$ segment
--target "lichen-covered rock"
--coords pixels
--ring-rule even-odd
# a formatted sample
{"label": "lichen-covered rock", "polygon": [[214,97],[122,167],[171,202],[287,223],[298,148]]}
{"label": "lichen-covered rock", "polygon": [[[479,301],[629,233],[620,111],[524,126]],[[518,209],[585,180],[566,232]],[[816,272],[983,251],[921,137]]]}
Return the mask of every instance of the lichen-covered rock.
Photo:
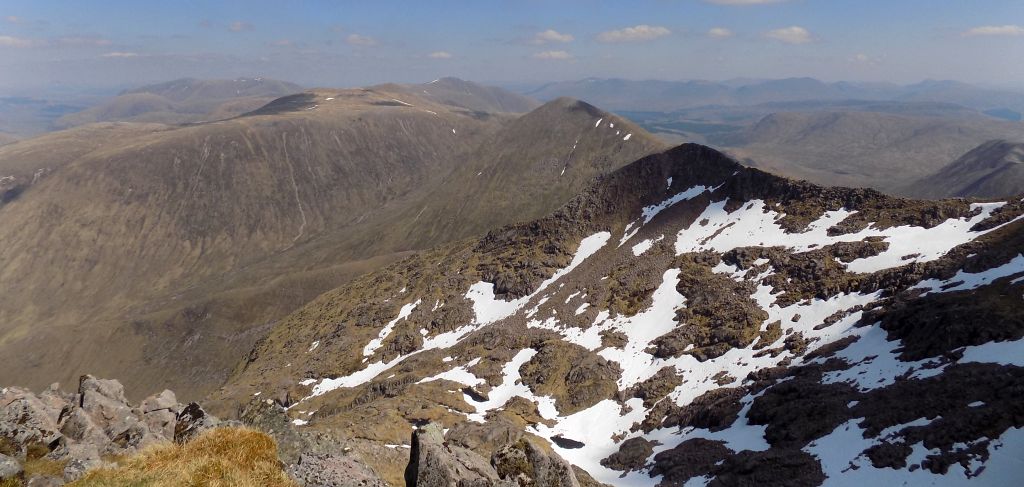
{"label": "lichen-covered rock", "polygon": [[456,487],[464,485],[473,485],[490,486],[499,480],[496,472],[482,456],[471,450],[445,442],[440,426],[432,423],[413,431],[410,460],[405,472],[406,485],[410,487]]}
{"label": "lichen-covered rock", "polygon": [[270,399],[262,400],[257,399],[250,402],[240,414],[239,419],[245,425],[261,430],[274,438],[277,444],[278,453],[281,460],[286,464],[296,463],[300,459],[300,455],[306,448],[306,443],[296,431],[284,408],[275,401]]}
{"label": "lichen-covered rock", "polygon": [[0,454],[0,481],[13,480],[18,480],[22,479],[24,475],[24,471],[20,462],[13,458],[6,455]]}
{"label": "lichen-covered rock", "polygon": [[350,455],[326,454],[301,454],[298,458],[297,462],[288,468],[288,475],[304,487],[386,487],[389,485],[381,479],[361,461]]}
{"label": "lichen-covered rock", "polygon": [[579,487],[579,483],[570,464],[553,452],[546,452],[529,439],[524,437],[517,442],[505,445],[492,455],[491,462],[500,478],[506,481],[513,481],[515,485],[523,486],[552,487]]}
{"label": "lichen-covered rock", "polygon": [[197,402],[190,403],[178,414],[174,431],[174,442],[181,443],[188,441],[202,432],[217,426],[220,422],[217,418],[206,412]]}

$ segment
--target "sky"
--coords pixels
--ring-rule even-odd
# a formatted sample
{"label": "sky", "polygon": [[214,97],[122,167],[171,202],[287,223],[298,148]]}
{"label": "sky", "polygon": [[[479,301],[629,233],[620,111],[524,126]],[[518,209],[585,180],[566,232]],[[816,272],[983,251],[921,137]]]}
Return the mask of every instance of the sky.
{"label": "sky", "polygon": [[776,78],[809,76],[828,81],[846,80],[911,83],[926,79],[950,79],[1001,87],[1024,87],[1024,0],[636,0],[609,2],[590,0],[433,0],[429,1],[259,0],[202,1],[110,0],[1,0],[0,5],[0,95],[22,92],[122,88],[183,77],[226,78],[263,76],[291,81],[307,86],[349,87],[385,82],[425,82],[445,75],[510,86],[595,77],[678,80],[687,79]]}

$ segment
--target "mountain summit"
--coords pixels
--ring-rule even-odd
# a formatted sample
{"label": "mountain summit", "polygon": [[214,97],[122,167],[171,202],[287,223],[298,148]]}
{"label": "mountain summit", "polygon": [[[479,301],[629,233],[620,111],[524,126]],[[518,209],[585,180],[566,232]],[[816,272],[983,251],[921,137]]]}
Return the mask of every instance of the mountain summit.
{"label": "mountain summit", "polygon": [[681,485],[690,481],[720,485],[819,485],[827,481],[958,484],[971,477],[993,485],[1011,481],[1016,461],[1000,451],[1024,443],[1016,391],[1024,386],[1024,328],[1017,317],[1024,281],[1024,206],[1019,202],[914,201],[890,197],[871,190],[820,187],[745,168],[709,147],[685,145],[639,160],[597,181],[551,215],[420,253],[326,293],[277,324],[250,353],[216,399],[226,406],[255,395],[275,397],[303,429],[324,428],[358,440],[351,445],[379,471],[397,478],[405,459],[378,453],[382,444],[403,444],[418,424],[441,423],[445,444],[472,450],[486,458],[517,437],[540,441],[597,481],[620,485]]}

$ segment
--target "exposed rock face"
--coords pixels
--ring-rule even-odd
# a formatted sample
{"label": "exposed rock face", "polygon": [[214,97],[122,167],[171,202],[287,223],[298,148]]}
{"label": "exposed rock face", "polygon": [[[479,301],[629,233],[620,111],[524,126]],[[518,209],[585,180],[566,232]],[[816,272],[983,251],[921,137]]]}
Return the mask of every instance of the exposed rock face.
{"label": "exposed rock face", "polygon": [[297,462],[288,468],[288,474],[301,485],[307,487],[387,487],[389,486],[364,464],[352,456],[325,454],[301,454]]}
{"label": "exposed rock face", "polygon": [[484,458],[472,450],[445,442],[440,426],[432,423],[413,432],[410,461],[405,473],[406,485],[412,487],[436,487],[487,486],[496,485],[499,479],[497,473]]}
{"label": "exposed rock face", "polygon": [[[962,200],[910,201],[863,189],[825,188],[743,168],[711,149],[686,145],[639,161],[599,181],[549,217],[496,230],[479,239],[424,252],[330,292],[280,323],[241,366],[222,396],[246,401],[254,394],[273,394],[285,383],[304,411],[288,412],[309,430],[335,428],[394,446],[418,426],[434,422],[449,432],[416,430],[407,479],[442,485],[503,482],[510,475],[539,483],[523,440],[534,440],[609,484],[818,485],[829,479],[867,483],[881,474],[897,483],[941,483],[965,477],[993,484],[1007,483],[1016,465],[997,450],[1024,440],[1019,407],[1006,400],[1024,388],[1024,364],[1024,205],[1019,201],[976,203]],[[396,455],[363,456],[376,471],[395,469]]]}
{"label": "exposed rock face", "polygon": [[489,462],[475,451],[445,440],[441,427],[432,423],[413,431],[411,457],[405,473],[406,485],[418,487],[525,487],[530,486],[577,487],[581,485],[572,466],[556,454],[539,447],[534,440],[524,437],[499,447],[493,454]]}
{"label": "exposed rock face", "polygon": [[20,470],[22,462],[42,460],[62,465],[61,478],[35,476],[25,480],[30,485],[58,485],[78,479],[88,470],[103,465],[105,456],[130,454],[150,445],[189,438],[203,429],[218,424],[217,419],[207,415],[196,403],[185,407],[178,403],[173,392],[167,390],[146,398],[138,405],[133,405],[126,399],[123,386],[116,380],[99,379],[88,375],[81,377],[77,393],[62,393],[57,384],[38,394],[16,387],[4,388],[0,393],[0,460],[0,471]]}

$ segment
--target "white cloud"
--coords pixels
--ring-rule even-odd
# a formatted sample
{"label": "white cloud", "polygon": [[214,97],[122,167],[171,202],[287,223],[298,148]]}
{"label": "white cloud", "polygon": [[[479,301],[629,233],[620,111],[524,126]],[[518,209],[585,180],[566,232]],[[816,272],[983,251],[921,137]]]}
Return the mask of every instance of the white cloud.
{"label": "white cloud", "polygon": [[228,25],[228,30],[235,32],[239,32],[252,30],[254,27],[253,25],[247,22],[239,21],[235,21]]}
{"label": "white cloud", "polygon": [[24,23],[24,19],[21,18],[17,16],[11,15],[9,16],[4,17],[5,21],[12,24],[20,24]]}
{"label": "white cloud", "polygon": [[715,27],[710,29],[707,33],[708,37],[716,39],[724,39],[729,38],[734,36],[734,33],[730,30],[726,28],[719,27]]}
{"label": "white cloud", "polygon": [[804,44],[812,42],[814,39],[811,33],[805,28],[798,26],[789,27],[772,30],[765,34],[766,37],[788,44]]}
{"label": "white cloud", "polygon": [[880,63],[878,59],[874,57],[868,55],[864,53],[858,53],[850,58],[851,62],[858,64],[870,66],[874,66]]}
{"label": "white cloud", "polygon": [[566,51],[562,50],[552,50],[550,51],[545,51],[536,53],[532,56],[537,59],[556,60],[566,60],[572,58],[571,54]]}
{"label": "white cloud", "polygon": [[269,42],[268,45],[272,47],[290,47],[294,45],[293,41],[289,39],[281,39]]}
{"label": "white cloud", "polygon": [[598,35],[598,40],[604,42],[623,42],[646,41],[651,40],[671,34],[670,30],[664,27],[643,24],[616,30],[603,32]]}
{"label": "white cloud", "polygon": [[1003,25],[1001,26],[981,26],[972,28],[962,33],[962,36],[966,37],[989,36],[1009,36],[1013,37],[1018,36],[1024,36],[1024,27],[1017,25]]}
{"label": "white cloud", "polygon": [[778,3],[782,3],[789,0],[703,0],[708,3],[719,5],[736,5],[740,6],[751,5],[761,5]]}
{"label": "white cloud", "polygon": [[108,46],[113,43],[108,39],[96,37],[63,37],[57,39],[53,44],[61,46],[86,47],[99,47]]}
{"label": "white cloud", "polygon": [[450,59],[454,56],[450,52],[444,51],[436,51],[429,54],[428,57],[435,59]]}
{"label": "white cloud", "polygon": [[353,33],[346,37],[346,42],[351,45],[358,46],[373,46],[377,45],[377,40],[371,37]]}
{"label": "white cloud", "polygon": [[139,57],[140,55],[134,52],[109,52],[101,55],[102,57],[111,58],[126,58]]}
{"label": "white cloud", "polygon": [[32,47],[34,44],[34,42],[28,39],[21,38],[3,35],[0,35],[0,47],[8,47],[23,48]]}
{"label": "white cloud", "polygon": [[541,45],[549,43],[566,43],[574,40],[574,36],[568,34],[560,33],[552,29],[550,29],[540,32],[538,32],[530,42],[536,45]]}

